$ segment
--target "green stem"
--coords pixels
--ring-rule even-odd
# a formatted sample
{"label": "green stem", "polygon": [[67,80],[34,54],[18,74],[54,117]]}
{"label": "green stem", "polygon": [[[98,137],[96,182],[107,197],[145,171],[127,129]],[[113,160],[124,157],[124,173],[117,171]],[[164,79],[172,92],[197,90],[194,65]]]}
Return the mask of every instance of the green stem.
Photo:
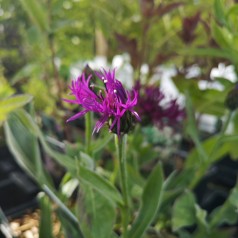
{"label": "green stem", "polygon": [[128,182],[127,170],[126,155],[126,149],[127,139],[127,135],[124,135],[120,138],[119,139],[117,135],[115,135],[115,143],[117,152],[117,156],[119,161],[120,175],[122,193],[124,204],[122,208],[122,218],[123,232],[123,236],[121,237],[126,237],[127,225],[128,227],[129,219],[129,215],[130,217],[129,210],[129,201]]}
{"label": "green stem", "polygon": [[209,155],[208,154],[208,158],[202,165],[201,163],[200,169],[197,173],[197,176],[195,176],[190,185],[190,187],[191,189],[195,187],[200,180],[201,178],[207,170],[209,166],[210,166],[214,159],[214,156],[217,151],[221,145],[222,138],[223,138],[226,131],[229,125],[230,121],[232,117],[232,111],[229,111],[224,123],[224,124],[220,133]]}
{"label": "green stem", "polygon": [[85,115],[85,136],[86,152],[87,154],[91,155],[91,146],[92,130],[92,114],[93,113],[89,112]]}

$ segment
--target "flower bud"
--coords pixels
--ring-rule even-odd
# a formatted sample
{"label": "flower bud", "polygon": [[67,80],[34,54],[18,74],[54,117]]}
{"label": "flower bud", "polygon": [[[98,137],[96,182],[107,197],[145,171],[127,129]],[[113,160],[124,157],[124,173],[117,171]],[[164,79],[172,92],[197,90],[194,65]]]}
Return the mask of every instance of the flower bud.
{"label": "flower bud", "polygon": [[[131,112],[130,111],[126,111],[123,116],[122,116],[120,120],[120,124],[119,129],[116,123],[115,126],[111,129],[111,133],[112,132],[116,134],[126,134],[130,131],[133,130],[135,123],[135,118]],[[113,117],[111,121],[110,119],[109,126],[111,126],[112,122],[114,118]]]}
{"label": "flower bud", "polygon": [[236,110],[238,107],[238,87],[236,87],[230,91],[227,95],[226,99],[225,100],[225,106],[232,111]]}

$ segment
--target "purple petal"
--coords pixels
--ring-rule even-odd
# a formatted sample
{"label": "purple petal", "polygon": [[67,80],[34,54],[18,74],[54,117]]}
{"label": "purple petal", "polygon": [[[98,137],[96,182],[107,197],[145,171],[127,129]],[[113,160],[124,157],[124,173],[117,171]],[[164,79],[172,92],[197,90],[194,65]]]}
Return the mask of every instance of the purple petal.
{"label": "purple petal", "polygon": [[88,111],[89,110],[85,110],[83,111],[82,111],[76,114],[68,119],[67,122],[77,119],[85,115]]}
{"label": "purple petal", "polygon": [[103,117],[98,120],[95,126],[92,134],[94,134],[95,130],[97,134],[99,131],[103,126],[108,119],[108,115],[104,115]]}
{"label": "purple petal", "polygon": [[63,99],[62,98],[63,101],[74,104],[78,104],[78,101],[77,100]]}

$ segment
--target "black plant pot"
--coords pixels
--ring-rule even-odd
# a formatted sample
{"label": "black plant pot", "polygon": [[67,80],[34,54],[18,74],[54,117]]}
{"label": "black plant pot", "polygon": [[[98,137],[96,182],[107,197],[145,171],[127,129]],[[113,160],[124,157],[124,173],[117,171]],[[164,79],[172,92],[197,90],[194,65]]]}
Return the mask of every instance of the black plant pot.
{"label": "black plant pot", "polygon": [[196,195],[198,202],[202,208],[206,209],[209,213],[217,207],[223,204],[229,195],[230,191],[235,185],[237,180],[238,170],[238,162],[231,159],[229,155],[227,155],[211,167],[207,174],[197,186],[194,191]]}
{"label": "black plant pot", "polygon": [[39,189],[33,181],[17,164],[7,148],[8,147],[0,147],[0,195],[0,206],[7,217],[17,217],[24,213],[28,209],[37,207],[36,196],[39,191]]}

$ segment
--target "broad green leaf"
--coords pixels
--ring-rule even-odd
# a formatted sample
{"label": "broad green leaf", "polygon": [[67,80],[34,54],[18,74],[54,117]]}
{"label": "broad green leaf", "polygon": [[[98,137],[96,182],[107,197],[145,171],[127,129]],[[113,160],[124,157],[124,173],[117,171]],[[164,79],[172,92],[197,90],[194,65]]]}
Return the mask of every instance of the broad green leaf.
{"label": "broad green leaf", "polygon": [[197,222],[198,224],[201,228],[206,230],[208,228],[207,219],[206,221],[207,217],[207,211],[201,208],[199,205],[195,204],[195,211]]}
{"label": "broad green leaf", "polygon": [[12,112],[9,116],[7,121],[5,122],[4,126],[7,143],[10,150],[13,154],[15,158],[19,165],[25,169],[32,177],[36,179],[38,183],[42,185],[42,184],[46,183],[50,186],[52,185],[51,181],[47,173],[45,172],[41,158],[38,142],[36,137],[29,128],[30,128],[30,124],[23,120],[26,118],[21,118],[17,112]]}
{"label": "broad green leaf", "polygon": [[38,199],[41,213],[40,214],[39,234],[39,238],[53,238],[53,233],[52,235],[53,230],[52,221],[52,216],[51,218],[52,211],[51,204],[49,199],[44,193],[40,193],[38,196]]}
{"label": "broad green leaf", "polygon": [[228,224],[235,224],[238,220],[237,210],[238,206],[238,184],[236,184],[236,185],[232,190],[229,196],[223,205],[217,208],[211,213],[210,218],[210,227],[212,228],[216,227],[225,223]]}
{"label": "broad green leaf", "polygon": [[212,33],[214,38],[219,45],[220,47],[225,48],[231,48],[232,46],[232,34],[225,28],[223,28],[219,27],[216,23],[213,23],[212,26]]}
{"label": "broad green leaf", "polygon": [[184,169],[184,170],[179,172],[177,171],[172,172],[167,178],[164,183],[164,190],[167,191],[174,189],[182,188],[183,190],[189,183],[189,182],[193,176],[195,171],[194,170],[196,169],[192,168],[190,169]]}
{"label": "broad green leaf", "polygon": [[115,222],[116,214],[116,210],[112,203],[108,201],[108,199],[100,193],[86,184],[82,183],[79,192],[78,208],[79,212],[80,221],[82,229],[87,238],[111,238],[113,230],[113,226]]}
{"label": "broad green leaf", "polygon": [[51,147],[45,138],[38,126],[32,118],[26,111],[20,109],[15,112],[14,113],[15,116],[21,120],[22,124],[26,127],[28,131],[35,135],[37,137],[38,137],[43,147],[43,148],[46,152],[49,155],[63,166],[69,170],[70,171],[75,173],[76,171],[76,160],[67,155],[61,153],[51,148]]}
{"label": "broad green leaf", "polygon": [[188,191],[185,192],[185,193],[178,198],[177,198],[173,207],[172,221],[172,225],[173,231],[176,231],[180,229],[181,228],[190,226],[194,224],[195,224],[196,220],[195,209],[195,198],[192,192]]}
{"label": "broad green leaf", "polygon": [[209,226],[210,228],[214,228],[220,225],[225,224],[231,224],[231,225],[236,223],[237,221],[237,214],[235,210],[234,206],[232,206],[229,202],[225,202],[223,205],[215,209],[210,216],[210,222]]}
{"label": "broad green leaf", "polygon": [[24,95],[19,95],[11,97],[1,100],[0,101],[0,121],[2,121],[6,119],[8,113],[9,113],[18,108],[23,106],[28,103],[32,100],[32,96],[30,95],[26,95],[26,94]]}
{"label": "broad green leaf", "polygon": [[238,209],[238,183],[232,190],[230,195],[228,199],[231,204],[237,209]]}
{"label": "broad green leaf", "polygon": [[48,19],[47,12],[48,9],[44,6],[42,1],[32,0],[20,0],[22,6],[27,13],[31,19],[42,32],[47,32],[49,29],[49,24],[47,20]]}
{"label": "broad green leaf", "polygon": [[95,172],[88,169],[84,167],[79,165],[79,174],[78,179],[81,180],[89,186],[94,189],[100,193],[104,196],[114,204],[116,203],[121,204],[123,204],[122,198],[120,194],[114,186],[106,180],[100,176]]}
{"label": "broad green leaf", "polygon": [[138,238],[142,237],[142,236],[153,220],[156,214],[159,207],[162,191],[163,178],[163,174],[160,162],[154,169],[148,178],[147,182],[145,185],[144,190],[142,195],[142,199],[140,208],[139,213],[136,219],[128,233],[127,237],[130,238]]}

